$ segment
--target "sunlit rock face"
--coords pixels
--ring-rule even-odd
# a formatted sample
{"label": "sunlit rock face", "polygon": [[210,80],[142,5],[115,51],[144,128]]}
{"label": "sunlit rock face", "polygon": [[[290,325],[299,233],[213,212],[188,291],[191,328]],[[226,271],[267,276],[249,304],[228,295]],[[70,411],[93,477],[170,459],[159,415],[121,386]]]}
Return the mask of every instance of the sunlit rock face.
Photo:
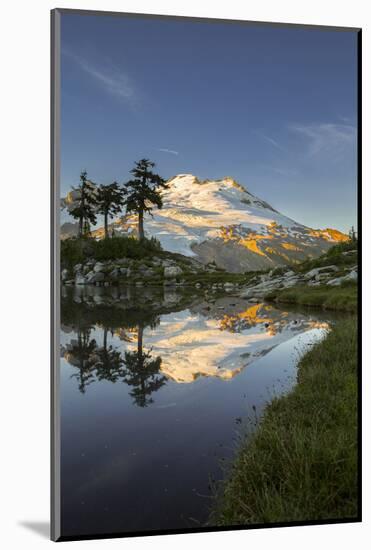
{"label": "sunlit rock face", "polygon": [[[337,242],[346,240],[347,236],[333,229],[316,230],[305,226],[281,214],[265,201],[253,195],[242,185],[229,177],[218,180],[200,180],[192,174],[181,174],[169,180],[168,187],[163,193],[163,209],[153,211],[153,217],[145,215],[145,236],[157,238],[165,250],[195,257],[205,263],[214,261],[218,266],[233,272],[271,268],[278,265],[295,264],[309,257],[318,256]],[[117,234],[136,234],[137,220],[135,214],[114,220],[110,227]],[[98,228],[93,234],[99,239],[103,236],[102,228]]]}

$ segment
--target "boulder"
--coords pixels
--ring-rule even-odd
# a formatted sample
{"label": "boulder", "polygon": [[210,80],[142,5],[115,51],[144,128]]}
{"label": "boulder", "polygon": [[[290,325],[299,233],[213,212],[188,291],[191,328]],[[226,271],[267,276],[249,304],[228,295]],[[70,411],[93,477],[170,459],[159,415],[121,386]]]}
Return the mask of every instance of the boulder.
{"label": "boulder", "polygon": [[329,280],[326,285],[333,286],[339,286],[342,282],[349,281],[355,281],[355,283],[358,279],[358,275],[356,271],[352,271],[346,275],[333,279]]}
{"label": "boulder", "polygon": [[74,273],[81,272],[82,270],[82,264],[76,264],[73,268]]}
{"label": "boulder", "polygon": [[94,294],[93,299],[94,303],[98,304],[99,305],[104,304],[106,300],[106,297],[100,294]]}
{"label": "boulder", "polygon": [[97,262],[94,267],[94,272],[97,273],[101,272],[105,270],[105,264],[101,263],[102,262]]}
{"label": "boulder", "polygon": [[345,251],[341,253],[342,255],[346,256],[354,254],[358,251],[355,250],[351,250],[349,251]]}
{"label": "boulder", "polygon": [[317,281],[321,281],[326,280],[328,279],[330,274],[323,273],[319,273],[313,278]]}
{"label": "boulder", "polygon": [[172,267],[174,264],[175,263],[171,260],[162,260],[162,265],[164,268],[168,267]]}
{"label": "boulder", "polygon": [[66,281],[68,277],[69,272],[68,271],[67,269],[63,269],[61,272],[61,277],[62,281]]}
{"label": "boulder", "polygon": [[180,275],[183,273],[182,269],[178,266],[165,266],[164,271],[164,277],[167,278],[175,277]]}
{"label": "boulder", "polygon": [[103,272],[98,272],[92,274],[88,281],[90,283],[98,283],[103,281],[105,277],[105,276]]}
{"label": "boulder", "polygon": [[245,291],[241,293],[241,297],[243,298],[254,299],[259,299],[263,298],[266,293],[267,295],[267,292],[260,289],[246,289]]}
{"label": "boulder", "polygon": [[[284,288],[289,288],[294,286],[299,282],[299,278],[298,277],[292,278],[288,279],[290,280],[283,281],[283,284],[282,282]],[[272,291],[274,288],[273,286]]]}
{"label": "boulder", "polygon": [[315,268],[311,270],[303,275],[304,279],[307,280],[314,278],[315,276],[319,274],[319,272],[318,268]]}
{"label": "boulder", "polygon": [[338,267],[334,265],[329,265],[331,266],[326,266],[315,268],[303,275],[304,279],[308,280],[315,277],[318,274],[327,272],[329,273],[338,271]]}
{"label": "boulder", "polygon": [[358,275],[357,271],[354,270],[346,276],[347,280],[351,280],[356,281],[358,280]]}
{"label": "boulder", "polygon": [[86,274],[86,278],[87,282],[91,282],[91,278],[95,275],[94,271],[91,271]]}
{"label": "boulder", "polygon": [[150,268],[149,268],[142,272],[142,276],[145,278],[152,278],[155,274],[155,272]]}
{"label": "boulder", "polygon": [[147,270],[148,268],[148,266],[144,263],[142,263],[137,266],[137,271],[141,273]]}
{"label": "boulder", "polygon": [[339,277],[339,278],[332,279],[326,282],[328,283],[325,283],[329,286],[338,286],[342,283],[343,279],[343,277]]}
{"label": "boulder", "polygon": [[75,279],[75,284],[78,285],[83,285],[87,284],[87,281],[85,276],[80,272],[76,274]]}
{"label": "boulder", "polygon": [[225,284],[224,282],[224,288],[227,289],[232,289],[234,288],[234,284],[230,282],[226,282]]}

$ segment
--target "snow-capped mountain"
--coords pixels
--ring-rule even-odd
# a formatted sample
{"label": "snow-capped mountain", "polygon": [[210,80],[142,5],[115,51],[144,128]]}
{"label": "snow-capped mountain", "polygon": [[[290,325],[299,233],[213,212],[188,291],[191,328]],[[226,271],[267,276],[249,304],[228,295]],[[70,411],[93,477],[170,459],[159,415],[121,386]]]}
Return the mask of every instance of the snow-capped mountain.
{"label": "snow-capped mountain", "polygon": [[[266,202],[253,195],[244,187],[231,178],[227,177],[219,180],[200,180],[192,174],[180,174],[169,180],[167,189],[163,191],[163,209],[153,209],[153,217],[146,215],[144,226],[146,236],[157,238],[165,250],[194,257],[204,263],[214,262],[219,266],[231,271],[259,270],[279,265],[292,264],[320,254],[338,241],[346,240],[347,236],[333,229],[317,230],[307,227],[279,213]],[[137,223],[136,216],[130,215],[114,220],[110,227],[117,234],[135,234]],[[93,232],[98,239],[103,235],[102,228]]]}

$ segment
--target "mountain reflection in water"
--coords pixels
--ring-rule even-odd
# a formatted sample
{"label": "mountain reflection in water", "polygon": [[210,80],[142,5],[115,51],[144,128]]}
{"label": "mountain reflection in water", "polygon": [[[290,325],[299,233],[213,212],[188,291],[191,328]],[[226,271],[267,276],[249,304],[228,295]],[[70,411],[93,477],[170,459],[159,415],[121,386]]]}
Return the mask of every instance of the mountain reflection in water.
{"label": "mountain reflection in water", "polygon": [[62,288],[60,344],[61,348],[61,470],[62,530],[65,535],[76,535],[190,528],[203,525],[208,519],[211,502],[210,480],[222,479],[223,474],[222,461],[231,459],[237,434],[256,425],[269,399],[291,389],[295,383],[298,353],[323,336],[333,315],[302,310],[282,310],[263,303],[253,304],[235,296],[200,293],[195,294],[177,289],[66,287]]}
{"label": "mountain reflection in water", "polygon": [[[78,371],[73,375],[77,380],[80,391],[85,394],[88,385],[96,381],[124,382],[132,388],[130,394],[137,405],[146,406],[154,402],[152,394],[164,386],[169,379],[179,383],[191,383],[201,376],[216,377],[225,380],[231,379],[252,363],[295,335],[315,328],[328,329],[328,323],[306,314],[281,310],[264,303],[252,304],[242,299],[227,296],[208,302],[197,300],[184,309],[168,313],[163,301],[146,308],[135,307],[135,300],[127,308],[118,296],[116,306],[113,300],[104,301],[104,296],[100,295],[98,300],[93,296],[93,306],[88,300],[74,297],[62,310],[62,331],[66,336],[61,347],[61,356]],[[71,304],[79,304],[79,316],[70,320]],[[85,304],[87,315],[80,315]]]}

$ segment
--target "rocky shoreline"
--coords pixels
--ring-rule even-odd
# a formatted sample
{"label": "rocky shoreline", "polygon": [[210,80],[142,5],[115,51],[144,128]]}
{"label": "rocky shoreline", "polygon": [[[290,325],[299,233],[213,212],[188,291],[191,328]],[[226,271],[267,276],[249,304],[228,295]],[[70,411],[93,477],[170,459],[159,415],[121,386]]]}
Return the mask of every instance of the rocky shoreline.
{"label": "rocky shoreline", "polygon": [[[306,285],[310,287],[317,287],[322,285],[331,286],[339,286],[343,283],[349,281],[357,282],[358,278],[358,266],[356,265],[342,269],[335,265],[330,265],[312,269],[307,272],[300,273],[289,269],[282,273],[282,270],[271,270],[268,274],[264,274],[254,277],[244,289],[240,296],[246,298],[259,299],[273,291],[286,289],[300,285]],[[279,271],[279,275],[275,272]]]}
{"label": "rocky shoreline", "polygon": [[[198,275],[201,280],[208,276],[212,279],[214,273],[217,278],[223,277],[223,282],[210,282],[210,286],[217,288],[232,289],[239,285],[227,280],[228,273],[212,264],[204,265],[191,258],[174,259],[157,257],[156,256],[145,260],[136,260],[127,258],[105,261],[97,261],[90,259],[83,263],[79,263],[71,269],[64,268],[61,272],[61,281],[63,285],[71,286],[76,285],[113,286],[121,284],[133,285],[137,287],[154,285],[175,286],[191,285],[200,289],[206,283],[197,281]],[[232,274],[231,279],[236,278]]]}
{"label": "rocky shoreline", "polygon": [[[312,268],[307,271],[293,268],[289,266],[283,267],[276,267],[268,272],[257,274],[252,273],[240,274],[229,273],[211,264],[205,265],[191,258],[182,256],[176,257],[153,256],[142,260],[126,258],[115,260],[100,261],[89,259],[83,263],[78,264],[69,269],[65,268],[61,270],[61,279],[62,285],[71,286],[87,286],[105,287],[125,285],[140,287],[152,286],[173,288],[178,287],[191,287],[199,291],[224,292],[232,293],[242,298],[254,300],[261,299],[273,291],[288,289],[292,287],[304,285],[310,287],[328,286],[333,288],[349,281],[357,282],[358,276],[358,264],[341,266],[335,264]],[[343,252],[345,256],[350,252]]]}

